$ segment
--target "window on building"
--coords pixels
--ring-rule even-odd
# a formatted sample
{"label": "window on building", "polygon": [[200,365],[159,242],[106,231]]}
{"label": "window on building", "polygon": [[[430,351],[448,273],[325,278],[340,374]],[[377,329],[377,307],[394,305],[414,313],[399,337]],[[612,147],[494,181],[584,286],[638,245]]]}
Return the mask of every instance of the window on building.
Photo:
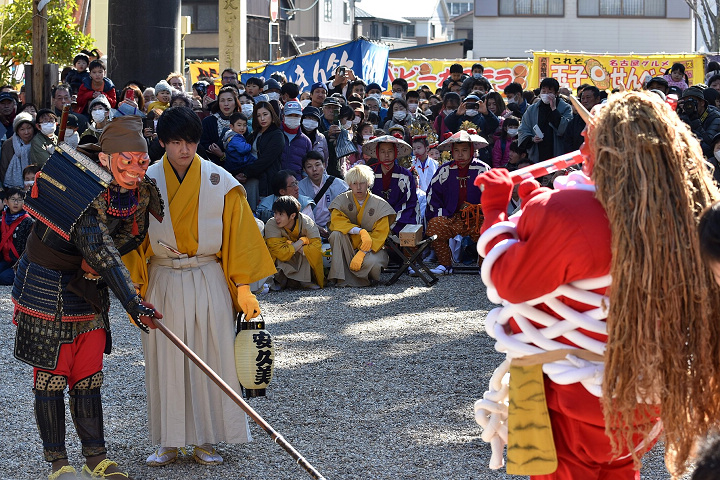
{"label": "window on building", "polygon": [[611,16],[666,17],[666,0],[578,0],[578,16],[583,17]]}
{"label": "window on building", "polygon": [[334,0],[324,0],[324,21],[327,22],[331,22],[332,20],[332,1]]}
{"label": "window on building", "polygon": [[404,25],[402,29],[402,36],[405,38],[411,38],[415,37],[415,25]]}
{"label": "window on building", "polygon": [[499,0],[499,14],[502,16],[564,16],[564,0]]}
{"label": "window on building", "polygon": [[436,26],[435,24],[431,24],[430,27],[430,38],[431,40],[435,39],[436,33]]}
{"label": "window on building", "polygon": [[382,24],[382,37],[390,37],[390,29],[389,25],[385,24]]}
{"label": "window on building", "polygon": [[343,3],[343,21],[346,25],[350,23],[350,9],[349,2],[350,1],[346,0]]}
{"label": "window on building", "polygon": [[371,39],[377,40],[380,39],[380,32],[379,25],[376,21],[371,24],[371,32],[370,30]]}
{"label": "window on building", "polygon": [[219,7],[218,3],[203,3],[183,2],[181,13],[182,16],[190,16],[193,30],[197,32],[218,32],[219,26]]}
{"label": "window on building", "polygon": [[446,3],[451,16],[456,16],[461,15],[470,11],[473,9],[473,3],[467,3],[454,2],[450,3]]}

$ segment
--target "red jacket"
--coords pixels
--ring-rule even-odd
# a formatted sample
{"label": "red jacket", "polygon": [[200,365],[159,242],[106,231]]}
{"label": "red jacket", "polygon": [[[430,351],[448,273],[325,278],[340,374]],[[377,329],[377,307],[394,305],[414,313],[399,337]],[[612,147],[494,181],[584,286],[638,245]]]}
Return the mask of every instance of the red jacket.
{"label": "red jacket", "polygon": [[108,100],[112,108],[116,108],[117,105],[116,92],[113,82],[108,78],[104,78],[104,84],[102,90],[94,90],[92,86],[92,79],[87,76],[81,85],[77,95],[77,105],[74,111],[78,113],[85,113],[89,104],[93,99],[93,95],[95,91],[101,92]]}

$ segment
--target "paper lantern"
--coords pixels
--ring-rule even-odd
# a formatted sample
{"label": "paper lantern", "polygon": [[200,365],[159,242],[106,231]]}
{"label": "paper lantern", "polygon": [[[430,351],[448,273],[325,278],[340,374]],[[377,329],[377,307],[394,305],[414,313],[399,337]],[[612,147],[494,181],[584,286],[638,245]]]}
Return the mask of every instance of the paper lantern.
{"label": "paper lantern", "polygon": [[266,388],[271,381],[274,363],[274,349],[272,337],[265,327],[264,321],[253,320],[249,321],[243,321],[240,313],[237,318],[239,331],[235,340],[235,354],[236,370],[239,382],[245,389],[247,397],[264,396]]}

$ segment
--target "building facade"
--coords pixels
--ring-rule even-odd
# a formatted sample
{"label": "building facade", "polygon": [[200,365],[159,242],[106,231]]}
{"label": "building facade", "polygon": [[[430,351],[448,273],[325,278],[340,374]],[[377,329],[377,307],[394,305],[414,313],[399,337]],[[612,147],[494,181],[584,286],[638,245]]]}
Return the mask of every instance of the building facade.
{"label": "building facade", "polygon": [[676,53],[691,52],[695,49],[693,22],[689,8],[684,0],[475,0],[473,27],[473,50],[475,58],[505,57],[518,58],[526,57],[533,50],[563,51],[601,53],[645,53],[668,52]]}

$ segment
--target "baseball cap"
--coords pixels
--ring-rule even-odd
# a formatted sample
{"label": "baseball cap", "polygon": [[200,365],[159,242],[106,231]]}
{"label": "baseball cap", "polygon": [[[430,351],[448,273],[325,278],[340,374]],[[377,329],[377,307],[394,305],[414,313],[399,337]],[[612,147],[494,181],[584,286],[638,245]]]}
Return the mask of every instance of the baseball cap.
{"label": "baseball cap", "polygon": [[684,90],[682,94],[682,98],[695,97],[699,99],[704,101],[705,100],[704,93],[702,89],[695,86],[693,86]]}
{"label": "baseball cap", "polygon": [[0,101],[9,100],[16,102],[16,98],[13,94],[12,92],[6,91],[1,93],[0,94]]}
{"label": "baseball cap", "polygon": [[310,91],[311,95],[313,93],[315,89],[320,88],[322,88],[327,91],[327,88],[325,84],[321,82],[316,82],[311,86]]}
{"label": "baseball cap", "polygon": [[327,105],[340,106],[340,104],[338,100],[336,98],[332,97],[328,97],[323,101],[323,105]]}
{"label": "baseball cap", "polygon": [[307,105],[303,110],[302,113],[303,117],[307,116],[316,118],[319,122],[322,116],[320,109],[311,105]]}
{"label": "baseball cap", "polygon": [[293,114],[302,115],[303,111],[299,101],[294,99],[287,102],[284,107],[283,111],[284,115],[289,115]]}

